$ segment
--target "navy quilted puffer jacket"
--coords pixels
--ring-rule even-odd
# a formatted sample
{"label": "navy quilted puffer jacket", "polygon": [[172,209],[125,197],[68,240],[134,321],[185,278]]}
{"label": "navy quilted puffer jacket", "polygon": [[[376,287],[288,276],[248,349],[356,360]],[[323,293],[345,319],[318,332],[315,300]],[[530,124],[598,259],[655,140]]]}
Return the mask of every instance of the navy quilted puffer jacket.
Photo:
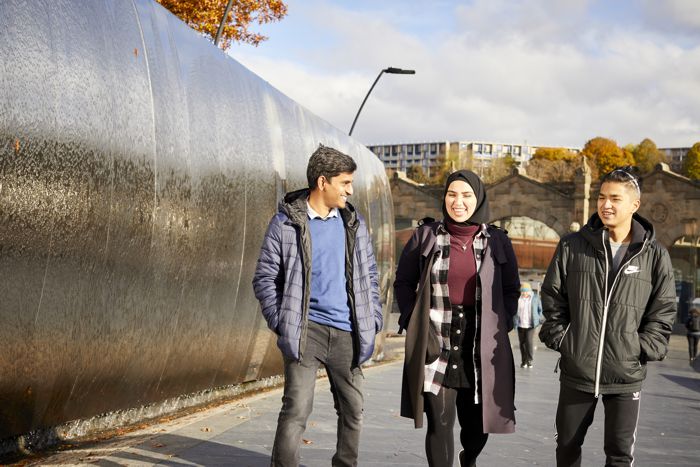
{"label": "navy quilted puffer jacket", "polygon": [[[277,345],[285,356],[301,361],[306,344],[310,290],[311,266],[311,239],[308,225],[307,204],[309,189],[288,193],[280,204],[278,212],[271,220],[265,235],[253,280],[254,292],[261,305],[262,311],[269,328],[278,335]],[[345,273],[347,284],[355,349],[355,365],[359,365],[369,359],[373,352],[375,335],[383,328],[383,318],[379,295],[378,273],[370,239],[364,220],[348,202],[345,209],[339,209],[345,228],[346,238]]]}

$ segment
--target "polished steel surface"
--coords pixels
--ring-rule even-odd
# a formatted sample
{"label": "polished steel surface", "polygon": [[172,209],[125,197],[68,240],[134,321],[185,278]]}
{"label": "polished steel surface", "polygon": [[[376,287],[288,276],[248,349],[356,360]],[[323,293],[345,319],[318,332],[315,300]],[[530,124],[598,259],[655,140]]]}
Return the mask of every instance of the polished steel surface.
{"label": "polished steel surface", "polygon": [[261,378],[280,372],[280,359],[272,334],[265,327],[250,285],[263,233],[282,193],[305,186],[305,162],[320,142],[348,153],[359,163],[352,203],[368,218],[386,293],[393,267],[393,214],[389,185],[381,163],[369,150],[283,95],[151,1],[2,0],[0,10],[0,440],[71,420],[162,401],[170,397]]}

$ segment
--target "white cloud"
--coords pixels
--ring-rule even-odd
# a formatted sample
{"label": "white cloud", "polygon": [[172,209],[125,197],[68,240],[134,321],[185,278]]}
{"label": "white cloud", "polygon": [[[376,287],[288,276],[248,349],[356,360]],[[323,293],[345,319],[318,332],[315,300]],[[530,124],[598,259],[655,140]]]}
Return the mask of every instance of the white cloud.
{"label": "white cloud", "polygon": [[[474,0],[472,4],[455,8],[452,14],[441,13],[455,21],[432,33],[406,28],[381,10],[351,11],[328,2],[305,3],[304,11],[315,39],[295,49],[295,55],[288,60],[270,59],[258,49],[236,55],[243,63],[292,98],[346,132],[364,96],[379,70],[387,66],[415,68],[415,76],[384,75],[366,104],[353,135],[367,144],[399,141],[483,139],[558,145],[582,146],[586,140],[598,135],[611,137],[624,144],[650,137],[660,146],[690,145],[700,138],[700,46],[680,43],[659,31],[649,35],[641,26],[642,20],[629,19],[630,24],[607,23],[586,16],[594,2],[588,0],[528,2]],[[685,2],[686,23],[691,22],[695,2]],[[676,15],[683,2],[674,1],[666,16]]]}

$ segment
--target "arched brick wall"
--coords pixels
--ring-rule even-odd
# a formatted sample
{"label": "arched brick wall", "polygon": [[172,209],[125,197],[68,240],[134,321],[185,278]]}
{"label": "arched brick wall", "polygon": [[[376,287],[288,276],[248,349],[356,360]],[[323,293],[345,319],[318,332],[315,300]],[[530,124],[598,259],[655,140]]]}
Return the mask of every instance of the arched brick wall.
{"label": "arched brick wall", "polygon": [[[525,216],[548,225],[561,236],[567,234],[573,221],[583,225],[595,210],[598,184],[591,184],[590,178],[583,172],[577,175],[575,183],[568,185],[542,183],[527,176],[524,170],[519,169],[507,178],[487,187],[490,204],[492,220],[516,216]],[[642,178],[642,200],[639,213],[653,222],[658,240],[669,249],[680,235],[700,235],[700,184],[670,171],[665,164],[660,164],[654,172]],[[442,187],[420,185],[402,176],[394,175],[391,180],[395,216],[403,223],[396,228],[403,228],[413,220],[418,220],[426,216],[441,218]]]}

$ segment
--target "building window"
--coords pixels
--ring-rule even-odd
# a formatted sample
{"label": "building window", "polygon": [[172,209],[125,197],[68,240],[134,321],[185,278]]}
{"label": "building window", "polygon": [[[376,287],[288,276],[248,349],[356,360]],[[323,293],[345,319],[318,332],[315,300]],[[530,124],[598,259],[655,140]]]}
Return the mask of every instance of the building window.
{"label": "building window", "polygon": [[510,145],[505,145],[504,147],[504,151],[506,154],[510,154],[512,152],[511,147]]}
{"label": "building window", "polygon": [[482,148],[482,145],[480,144],[473,144],[474,152],[481,152]]}
{"label": "building window", "polygon": [[513,146],[513,154],[518,155],[519,155],[521,151],[521,147],[519,146]]}
{"label": "building window", "polygon": [[493,145],[488,144],[484,144],[483,147],[483,152],[487,154],[491,154],[492,146]]}
{"label": "building window", "polygon": [[430,152],[431,154],[435,154],[437,151],[437,145],[435,144],[431,144],[430,147]]}
{"label": "building window", "polygon": [[408,145],[407,148],[407,154],[412,155],[413,153],[414,146],[412,145]]}

